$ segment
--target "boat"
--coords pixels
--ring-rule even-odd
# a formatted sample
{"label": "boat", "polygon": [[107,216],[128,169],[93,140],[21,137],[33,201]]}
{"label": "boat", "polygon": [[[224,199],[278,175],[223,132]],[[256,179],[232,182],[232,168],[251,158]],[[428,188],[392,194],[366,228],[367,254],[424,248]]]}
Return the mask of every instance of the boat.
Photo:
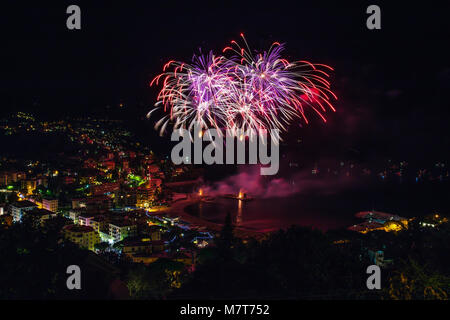
{"label": "boat", "polygon": [[250,201],[254,199],[246,194],[247,193],[240,192],[238,195],[234,194],[224,194],[223,197],[226,198],[238,200],[245,201]]}

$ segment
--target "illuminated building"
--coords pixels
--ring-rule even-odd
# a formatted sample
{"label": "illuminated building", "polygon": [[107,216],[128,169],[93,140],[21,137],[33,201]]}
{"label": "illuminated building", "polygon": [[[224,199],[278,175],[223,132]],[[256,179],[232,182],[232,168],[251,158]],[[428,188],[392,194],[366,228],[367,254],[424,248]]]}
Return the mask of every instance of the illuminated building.
{"label": "illuminated building", "polygon": [[162,241],[154,241],[156,242],[149,241],[145,241],[141,240],[124,240],[122,251],[123,254],[130,256],[134,254],[151,254],[152,252],[161,251],[163,250],[164,244]]}
{"label": "illuminated building", "polygon": [[6,186],[8,183],[8,175],[5,173],[0,173],[0,186]]}
{"label": "illuminated building", "polygon": [[90,224],[91,228],[92,226],[96,232],[103,232],[108,229],[108,225],[109,225],[108,221],[105,216],[99,215],[91,219]]}
{"label": "illuminated building", "polygon": [[120,200],[123,204],[125,206],[132,207],[136,206],[136,189],[131,189],[120,195]]}
{"label": "illuminated building", "polygon": [[113,161],[105,161],[101,164],[103,165],[101,166],[108,170],[114,170],[115,168],[115,162]]}
{"label": "illuminated building", "polygon": [[17,172],[14,171],[10,172],[4,172],[1,174],[0,175],[0,185],[5,185],[9,183],[14,183],[20,180],[22,180],[26,179],[26,174],[23,172]]}
{"label": "illuminated building", "polygon": [[109,234],[109,230],[105,230],[105,232],[100,231],[99,233],[98,231],[99,237],[100,235],[101,242],[106,242],[110,244],[114,244],[114,240]]}
{"label": "illuminated building", "polygon": [[140,187],[137,189],[136,198],[136,206],[142,208],[148,208],[155,199],[155,194],[156,192],[161,190],[162,179],[150,179],[145,187]]}
{"label": "illuminated building", "polygon": [[371,231],[380,230],[384,230],[384,228],[383,224],[378,222],[372,221],[365,221],[365,222],[358,224],[352,226],[348,228],[349,230],[359,232],[364,234]]}
{"label": "illuminated building", "polygon": [[449,220],[445,217],[438,214],[432,214],[423,218],[422,221],[419,222],[420,226],[425,227],[430,227],[434,228],[444,223],[447,223],[448,221]]}
{"label": "illuminated building", "polygon": [[391,259],[387,259],[385,258],[385,254],[383,250],[368,250],[368,255],[370,260],[376,265],[383,268],[383,267],[387,267],[388,265],[392,264],[393,260]]}
{"label": "illuminated building", "polygon": [[27,190],[27,194],[30,195],[31,195],[36,188],[37,186],[37,180],[35,179],[27,179],[22,181],[22,188]]}
{"label": "illuminated building", "polygon": [[156,226],[149,226],[146,233],[149,235],[151,240],[153,241],[157,241],[161,240],[161,236],[162,232],[161,227],[154,225]]}
{"label": "illuminated building", "polygon": [[44,198],[42,200],[42,208],[53,212],[57,212],[58,210],[58,199]]}
{"label": "illuminated building", "polygon": [[403,230],[407,228],[407,223],[405,226],[402,222],[398,221],[387,221],[386,223],[385,221],[384,227],[383,225],[385,231],[388,232],[397,232]]}
{"label": "illuminated building", "polygon": [[47,220],[57,215],[54,212],[44,209],[35,208],[26,212],[26,215],[31,217],[33,222],[33,225],[36,227],[43,226],[46,220]]}
{"label": "illuminated building", "polygon": [[142,239],[138,240],[124,240],[122,249],[122,253],[131,259],[134,263],[141,263],[148,264],[153,262],[162,257],[161,253],[164,249],[165,245],[164,241],[152,241],[149,239]]}
{"label": "illuminated building", "polygon": [[71,209],[69,212],[69,217],[73,222],[74,224],[78,224],[78,217],[82,214],[86,213],[86,209],[84,208],[77,208],[75,209]]}
{"label": "illuminated building", "polygon": [[147,172],[152,176],[158,176],[160,172],[160,170],[158,166],[153,164],[148,166],[147,167]]}
{"label": "illuminated building", "polygon": [[155,190],[159,188],[161,188],[162,181],[161,179],[157,179],[153,178],[148,181],[148,188]]}
{"label": "illuminated building", "polygon": [[[36,197],[32,195],[30,196],[29,196],[25,199],[37,205],[38,208],[41,209],[43,208],[43,205],[41,200],[40,197]],[[23,198],[24,196],[21,194],[19,194],[19,198]]]}
{"label": "illuminated building", "polygon": [[96,171],[95,173],[89,174],[91,173],[87,173],[80,176],[80,183],[85,185],[87,184],[91,184],[95,182],[97,177]]}
{"label": "illuminated building", "polygon": [[93,195],[97,196],[98,195],[104,195],[108,193],[112,193],[117,191],[120,189],[120,185],[117,181],[117,183],[104,183],[100,185],[96,186],[92,186],[91,188]]}
{"label": "illuminated building", "polygon": [[394,232],[409,228],[408,227],[408,219],[395,215],[382,212],[372,211],[366,211],[362,212],[358,212],[355,216],[366,220],[365,222],[355,225],[348,228],[350,230],[362,233],[366,233],[372,231],[379,230],[383,230],[387,232],[394,231]]}
{"label": "illuminated building", "polygon": [[76,198],[72,199],[72,209],[86,208],[86,199],[84,198]]}
{"label": "illuminated building", "polygon": [[76,244],[82,248],[85,248],[93,251],[95,244],[100,243],[100,237],[96,231],[93,228],[88,226],[72,225],[68,225],[63,228],[64,238]]}
{"label": "illuminated building", "polygon": [[108,210],[112,208],[112,200],[110,197],[106,196],[102,195],[104,196],[97,196],[86,198],[86,207],[91,210]]}
{"label": "illuminated building", "polygon": [[63,184],[67,184],[66,185],[70,184],[75,183],[76,179],[74,177],[70,176],[65,176],[63,179]]}
{"label": "illuminated building", "polygon": [[0,216],[0,225],[7,226],[11,226],[13,222],[13,219],[11,215],[3,214],[5,215]]}
{"label": "illuminated building", "polygon": [[134,224],[128,221],[121,221],[119,222],[110,223],[109,226],[109,233],[111,237],[115,242],[120,241],[128,237],[132,237],[137,235],[137,225]]}
{"label": "illuminated building", "polygon": [[78,215],[78,224],[82,226],[91,226],[91,221],[94,219],[95,215],[91,213],[85,212],[83,213]]}
{"label": "illuminated building", "polygon": [[99,195],[101,196],[96,196],[84,198],[72,199],[72,208],[75,209],[86,208],[90,210],[107,210],[111,208],[112,208],[112,200],[110,197],[103,195]]}
{"label": "illuminated building", "polygon": [[142,208],[148,208],[151,204],[154,199],[154,190],[149,188],[143,187],[141,187],[137,189],[136,196],[136,206]]}
{"label": "illuminated building", "polygon": [[97,163],[96,162],[96,161],[92,159],[88,159],[84,161],[83,167],[86,168],[96,168]]}
{"label": "illuminated building", "polygon": [[42,205],[44,209],[54,212],[57,212],[58,206],[58,200],[56,199],[44,198],[42,201]]}
{"label": "illuminated building", "polygon": [[205,232],[200,235],[201,236],[196,236],[192,241],[197,247],[202,248],[206,247],[207,246],[213,241],[214,237],[211,233],[207,232]]}
{"label": "illuminated building", "polygon": [[40,176],[36,178],[37,184],[38,186],[41,185],[47,188],[48,186],[48,178],[43,176]]}
{"label": "illuminated building", "polygon": [[37,208],[37,205],[29,201],[25,200],[24,201],[20,201],[16,202],[15,203],[10,205],[10,211],[14,222],[20,222],[24,213],[30,210]]}

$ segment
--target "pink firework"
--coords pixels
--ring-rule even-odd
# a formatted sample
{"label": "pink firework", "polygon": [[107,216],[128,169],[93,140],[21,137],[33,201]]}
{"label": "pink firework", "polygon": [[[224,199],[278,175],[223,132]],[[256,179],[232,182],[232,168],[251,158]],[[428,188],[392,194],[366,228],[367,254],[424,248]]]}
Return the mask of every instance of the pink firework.
{"label": "pink firework", "polygon": [[[285,132],[289,124],[296,119],[302,119],[308,124],[305,109],[310,108],[325,122],[324,113],[329,109],[335,111],[330,99],[337,99],[336,95],[331,91],[328,72],[334,70],[330,66],[302,61],[289,62],[281,56],[285,46],[276,42],[266,51],[259,53],[252,53],[242,33],[245,49],[233,40],[231,46],[224,49],[222,53],[233,52],[232,56],[228,58],[223,55],[217,57],[211,53],[206,56],[194,56],[192,64],[170,61],[164,67],[164,72],[156,77],[151,84],[157,84],[162,80],[163,86],[158,96],[156,108],[163,108],[167,113],[156,125],[163,132],[170,121],[174,122],[174,128],[192,128],[195,123],[205,128],[220,128],[246,130],[277,129]],[[173,71],[165,71],[171,66]]]}

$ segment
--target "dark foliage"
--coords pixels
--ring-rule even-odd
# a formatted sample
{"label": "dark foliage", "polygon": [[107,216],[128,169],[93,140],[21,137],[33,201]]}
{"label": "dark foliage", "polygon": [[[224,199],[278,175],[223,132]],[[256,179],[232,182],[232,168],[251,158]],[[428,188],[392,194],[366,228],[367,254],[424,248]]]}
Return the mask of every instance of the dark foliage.
{"label": "dark foliage", "polygon": [[[0,266],[0,299],[102,299],[108,297],[108,286],[112,278],[101,269],[97,267],[97,257],[89,251],[80,249],[71,243],[62,241],[60,234],[52,227],[60,225],[61,221],[52,221],[46,226],[45,231],[35,229],[30,221],[25,218],[23,223],[14,225],[8,229],[4,228],[0,229],[0,258],[2,262]],[[81,270],[81,290],[71,290],[67,289],[66,281],[69,276],[66,272],[69,265],[78,265]]]}

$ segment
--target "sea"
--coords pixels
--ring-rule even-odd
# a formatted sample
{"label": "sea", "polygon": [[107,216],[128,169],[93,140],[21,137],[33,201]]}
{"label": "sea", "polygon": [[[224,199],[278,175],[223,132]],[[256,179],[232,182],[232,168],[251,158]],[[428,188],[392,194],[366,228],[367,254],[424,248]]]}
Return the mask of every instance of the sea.
{"label": "sea", "polygon": [[213,201],[196,203],[185,208],[187,213],[215,223],[223,223],[228,212],[230,213],[235,224],[240,227],[265,232],[288,228],[292,225],[307,226],[324,231],[334,229],[346,228],[354,224],[363,222],[354,215],[361,211],[374,210],[398,215],[406,218],[421,217],[431,214],[437,213],[448,216],[450,212],[449,191],[449,181],[442,181],[407,183],[377,181],[340,190],[335,193],[310,192],[306,195],[300,192],[286,197],[269,197],[260,198],[256,197],[250,201],[244,201],[216,196]]}

